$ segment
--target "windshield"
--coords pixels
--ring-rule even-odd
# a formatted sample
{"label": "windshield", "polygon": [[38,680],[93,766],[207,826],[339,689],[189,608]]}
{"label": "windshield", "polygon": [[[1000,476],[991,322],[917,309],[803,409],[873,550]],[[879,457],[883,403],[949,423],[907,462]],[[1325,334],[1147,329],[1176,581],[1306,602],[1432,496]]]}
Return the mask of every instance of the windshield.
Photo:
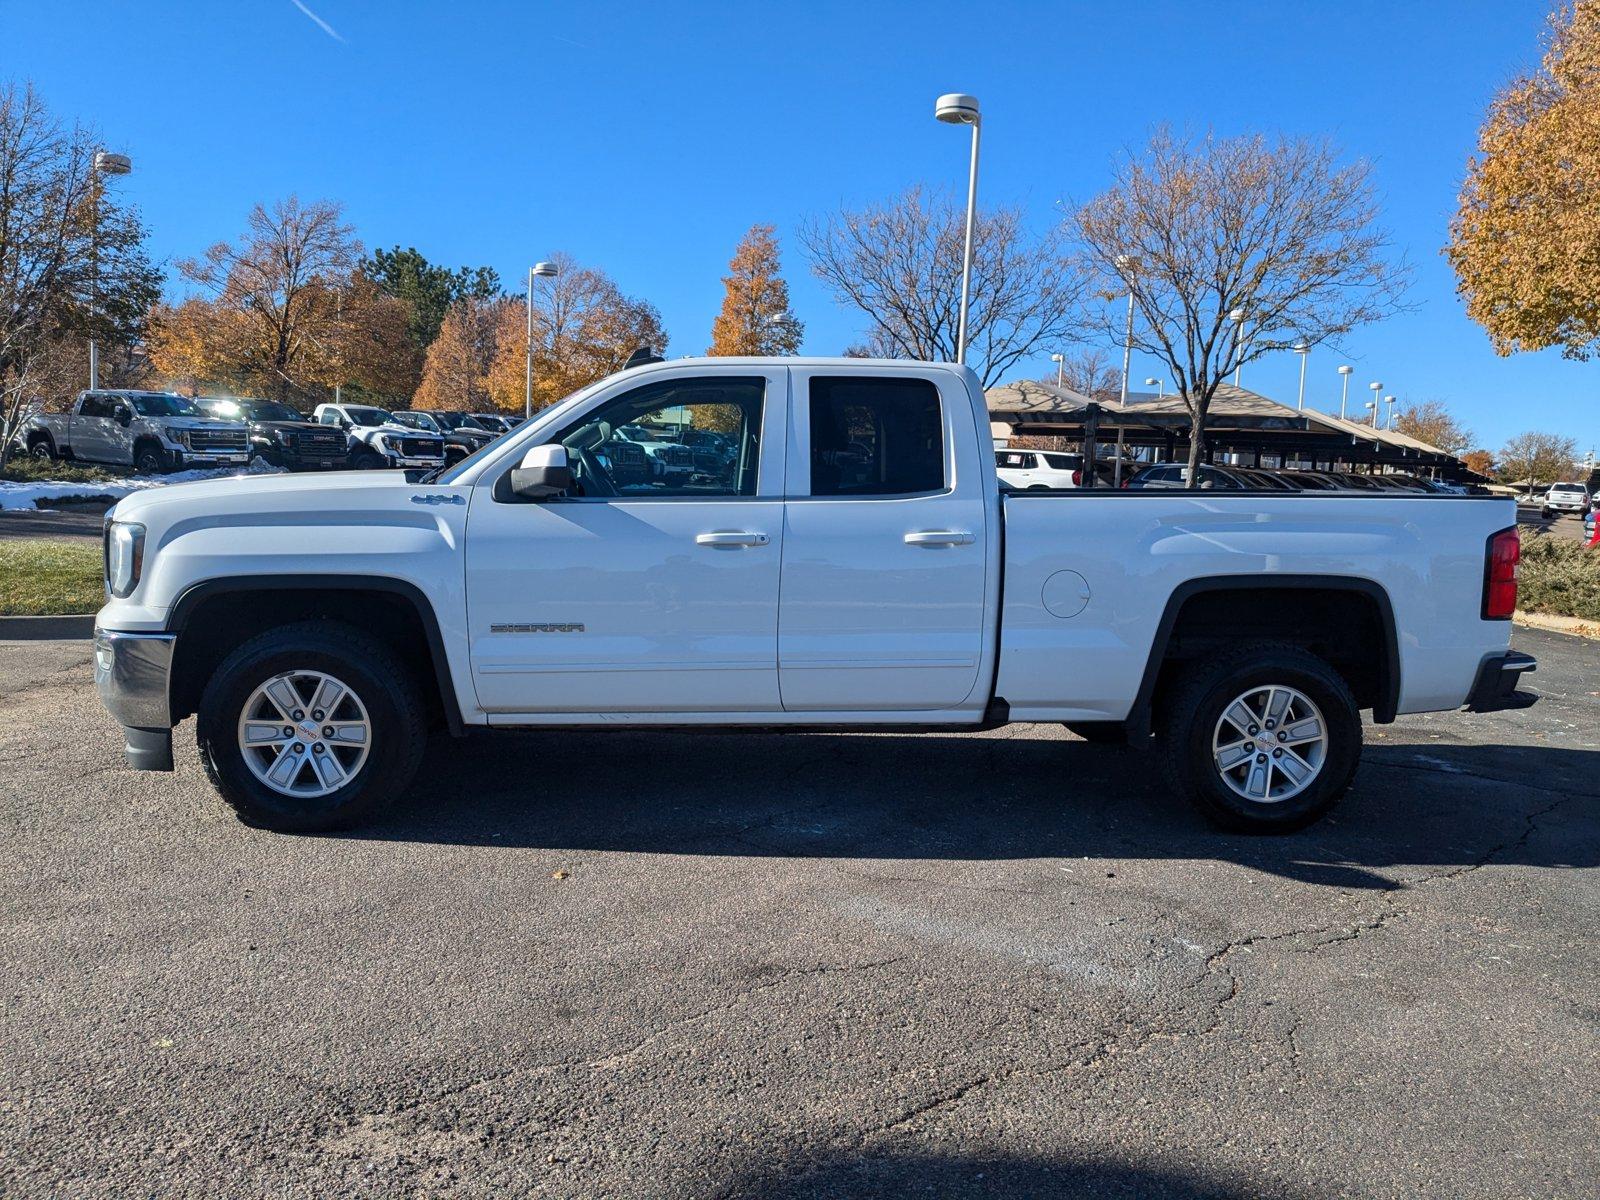
{"label": "windshield", "polygon": [[438,424],[449,430],[453,430],[465,424],[471,426],[466,414],[457,412],[438,412],[433,415]]}
{"label": "windshield", "polygon": [[1551,492],[1569,493],[1576,494],[1583,494],[1585,490],[1581,485],[1573,484],[1556,484],[1551,487]]}
{"label": "windshield", "polygon": [[413,428],[434,432],[438,431],[435,421],[429,414],[413,411],[403,411],[392,414],[391,419],[395,422]]}
{"label": "windshield", "polygon": [[242,402],[239,406],[254,421],[273,421],[300,422],[306,419],[303,414],[279,403],[264,401]]}
{"label": "windshield", "polygon": [[345,411],[350,419],[358,426],[375,426],[393,422],[393,415],[386,410],[374,407],[364,406],[346,406]]}
{"label": "windshield", "polygon": [[[463,473],[479,464],[486,455],[503,453],[509,439],[503,438],[488,442],[482,447],[445,470],[435,478],[426,481],[447,484],[455,482]],[[534,419],[539,420],[559,410],[576,404],[588,398],[611,382],[620,373],[614,373],[570,394],[553,405],[540,410]],[[506,417],[506,421],[514,429],[524,423],[525,417]],[[525,439],[518,443],[524,451],[533,444]]]}
{"label": "windshield", "polygon": [[152,394],[129,398],[130,402],[137,413],[144,417],[195,416],[201,415],[189,400],[177,395]]}
{"label": "windshield", "polygon": [[504,427],[496,417],[472,415],[466,418],[464,423],[467,427],[493,433],[499,433],[504,432]]}

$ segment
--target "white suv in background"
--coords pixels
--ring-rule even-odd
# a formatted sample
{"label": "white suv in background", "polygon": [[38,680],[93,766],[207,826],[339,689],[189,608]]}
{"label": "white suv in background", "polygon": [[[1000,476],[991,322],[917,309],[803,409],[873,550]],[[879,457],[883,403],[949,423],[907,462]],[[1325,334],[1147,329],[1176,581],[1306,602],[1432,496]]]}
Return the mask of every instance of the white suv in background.
{"label": "white suv in background", "polygon": [[1564,513],[1571,513],[1580,517],[1590,509],[1590,498],[1585,486],[1578,483],[1555,483],[1548,489],[1541,503],[1541,516],[1546,519]]}
{"label": "white suv in background", "polygon": [[1048,451],[1008,449],[995,451],[997,474],[1002,482],[1018,489],[1067,489],[1081,487],[1082,455]]}

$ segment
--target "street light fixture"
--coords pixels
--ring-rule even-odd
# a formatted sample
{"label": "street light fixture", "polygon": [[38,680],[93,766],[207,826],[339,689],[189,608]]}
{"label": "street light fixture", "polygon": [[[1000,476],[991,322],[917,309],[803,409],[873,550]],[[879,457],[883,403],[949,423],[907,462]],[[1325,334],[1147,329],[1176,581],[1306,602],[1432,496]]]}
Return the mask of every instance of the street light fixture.
{"label": "street light fixture", "polygon": [[1346,419],[1347,398],[1349,378],[1355,368],[1349,365],[1342,365],[1337,368],[1338,374],[1342,377],[1341,400],[1340,416],[1341,420]]}
{"label": "street light fixture", "polygon": [[525,420],[531,418],[532,406],[533,362],[533,319],[534,281],[535,277],[554,277],[559,273],[556,264],[545,262],[539,262],[529,269],[527,285],[527,342],[525,356]]}
{"label": "street light fixture", "polygon": [[1058,369],[1057,378],[1057,388],[1060,389],[1064,386],[1064,354],[1060,353],[1054,353],[1050,355],[1050,360],[1057,364]]}
{"label": "street light fixture", "polygon": [[967,336],[971,267],[973,254],[976,194],[978,174],[981,120],[978,99],[965,94],[946,94],[938,97],[935,116],[940,122],[959,125],[966,124],[972,127],[970,166],[957,338],[956,363],[964,363]]}
{"label": "street light fixture", "polygon": [[1157,387],[1158,393],[1158,401],[1164,397],[1164,380],[1159,378],[1152,377],[1145,379],[1145,385],[1149,386],[1153,385]]}
{"label": "street light fixture", "polygon": [[1310,345],[1302,340],[1296,342],[1292,348],[1294,353],[1300,358],[1299,385],[1297,405],[1297,411],[1303,411],[1307,362],[1310,351]]}
{"label": "street light fixture", "polygon": [[1234,307],[1228,314],[1228,319],[1234,323],[1235,327],[1234,350],[1236,365],[1234,386],[1239,388],[1242,372],[1242,362],[1238,361],[1242,346],[1242,325],[1245,315],[1244,307]]}
{"label": "street light fixture", "polygon": [[[99,195],[102,185],[97,178],[92,197],[91,220],[91,307],[98,310],[98,243]],[[126,155],[100,150],[95,153],[92,164],[96,176],[123,176],[131,173],[132,167],[131,159]],[[97,340],[93,336],[89,340],[89,385],[91,389],[99,388],[99,361]]]}
{"label": "street light fixture", "polygon": [[1392,425],[1394,412],[1394,407],[1396,403],[1396,397],[1392,395],[1387,395],[1382,399],[1387,408],[1384,427],[1387,430],[1392,429]]}
{"label": "street light fixture", "polygon": [[1377,422],[1377,412],[1379,396],[1383,386],[1381,382],[1373,381],[1368,386],[1373,395],[1372,402],[1364,406],[1373,411],[1373,428],[1376,428]]}

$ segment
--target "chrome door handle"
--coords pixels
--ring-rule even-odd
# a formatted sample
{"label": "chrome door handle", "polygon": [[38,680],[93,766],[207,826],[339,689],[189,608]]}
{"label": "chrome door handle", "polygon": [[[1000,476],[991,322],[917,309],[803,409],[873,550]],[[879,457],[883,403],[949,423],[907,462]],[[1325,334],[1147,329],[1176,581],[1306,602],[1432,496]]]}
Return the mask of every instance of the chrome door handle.
{"label": "chrome door handle", "polygon": [[769,538],[766,533],[747,531],[714,531],[697,534],[695,540],[698,545],[718,547],[745,547],[762,546],[768,544]]}
{"label": "chrome door handle", "polygon": [[973,543],[976,539],[973,533],[966,531],[945,531],[923,531],[909,532],[904,535],[904,541],[907,545],[932,547],[964,545]]}

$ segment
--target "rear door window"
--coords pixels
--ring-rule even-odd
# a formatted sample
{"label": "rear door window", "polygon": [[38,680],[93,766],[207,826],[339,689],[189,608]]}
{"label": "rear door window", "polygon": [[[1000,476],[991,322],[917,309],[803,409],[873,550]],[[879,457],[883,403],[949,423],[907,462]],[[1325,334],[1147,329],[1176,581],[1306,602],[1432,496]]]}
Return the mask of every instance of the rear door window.
{"label": "rear door window", "polygon": [[947,485],[942,409],[937,387],[929,380],[886,377],[817,376],[810,380],[809,412],[811,496],[882,496],[923,494],[942,491]]}

